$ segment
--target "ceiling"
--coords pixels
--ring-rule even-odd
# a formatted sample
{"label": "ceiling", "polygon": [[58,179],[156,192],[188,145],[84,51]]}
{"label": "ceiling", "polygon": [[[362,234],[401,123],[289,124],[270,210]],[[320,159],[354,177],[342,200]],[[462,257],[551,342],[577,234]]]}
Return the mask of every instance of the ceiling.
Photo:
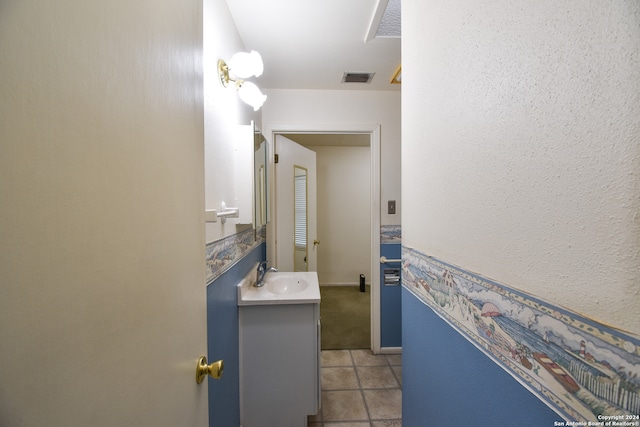
{"label": "ceiling", "polygon": [[[400,35],[399,0],[226,0],[246,50],[256,50],[262,55],[265,71],[261,77],[252,79],[263,89],[373,90],[400,91],[400,84],[389,84],[400,63]],[[341,83],[344,72],[375,72],[371,83]]]}

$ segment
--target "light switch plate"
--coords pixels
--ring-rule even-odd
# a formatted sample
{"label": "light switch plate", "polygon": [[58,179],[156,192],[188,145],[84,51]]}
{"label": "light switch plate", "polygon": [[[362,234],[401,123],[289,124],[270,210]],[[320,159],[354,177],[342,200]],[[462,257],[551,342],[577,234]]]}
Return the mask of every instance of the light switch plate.
{"label": "light switch plate", "polygon": [[396,212],[396,201],[394,200],[389,200],[388,203],[388,214],[395,214]]}

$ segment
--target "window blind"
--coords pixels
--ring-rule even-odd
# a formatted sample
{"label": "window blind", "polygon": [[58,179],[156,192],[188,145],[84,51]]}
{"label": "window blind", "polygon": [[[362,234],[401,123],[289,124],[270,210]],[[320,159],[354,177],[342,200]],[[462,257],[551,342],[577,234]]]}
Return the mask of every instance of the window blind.
{"label": "window blind", "polygon": [[307,244],[307,214],[306,191],[306,175],[295,176],[294,184],[295,226],[295,234],[294,239],[296,248],[306,248]]}

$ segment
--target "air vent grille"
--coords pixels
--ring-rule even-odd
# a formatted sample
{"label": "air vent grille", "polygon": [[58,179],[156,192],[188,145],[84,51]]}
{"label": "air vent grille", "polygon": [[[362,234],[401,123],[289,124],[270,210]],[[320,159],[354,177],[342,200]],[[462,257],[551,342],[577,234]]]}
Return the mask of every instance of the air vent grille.
{"label": "air vent grille", "polygon": [[367,84],[371,82],[375,73],[350,72],[345,72],[342,79],[342,83],[363,83]]}

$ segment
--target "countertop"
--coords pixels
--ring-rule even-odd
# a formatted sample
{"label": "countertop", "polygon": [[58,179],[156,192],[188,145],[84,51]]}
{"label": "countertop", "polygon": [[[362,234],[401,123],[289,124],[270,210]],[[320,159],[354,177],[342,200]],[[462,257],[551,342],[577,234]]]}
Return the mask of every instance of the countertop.
{"label": "countertop", "polygon": [[[262,287],[255,287],[257,263],[256,268],[252,269],[237,286],[238,292],[238,306],[257,305],[309,304],[320,303],[320,292],[317,272],[269,272],[265,277],[266,284]],[[299,281],[306,281],[307,285],[304,289],[296,292],[292,292],[278,293],[270,291],[269,283],[278,280],[285,280],[286,276],[291,278],[288,280]]]}

